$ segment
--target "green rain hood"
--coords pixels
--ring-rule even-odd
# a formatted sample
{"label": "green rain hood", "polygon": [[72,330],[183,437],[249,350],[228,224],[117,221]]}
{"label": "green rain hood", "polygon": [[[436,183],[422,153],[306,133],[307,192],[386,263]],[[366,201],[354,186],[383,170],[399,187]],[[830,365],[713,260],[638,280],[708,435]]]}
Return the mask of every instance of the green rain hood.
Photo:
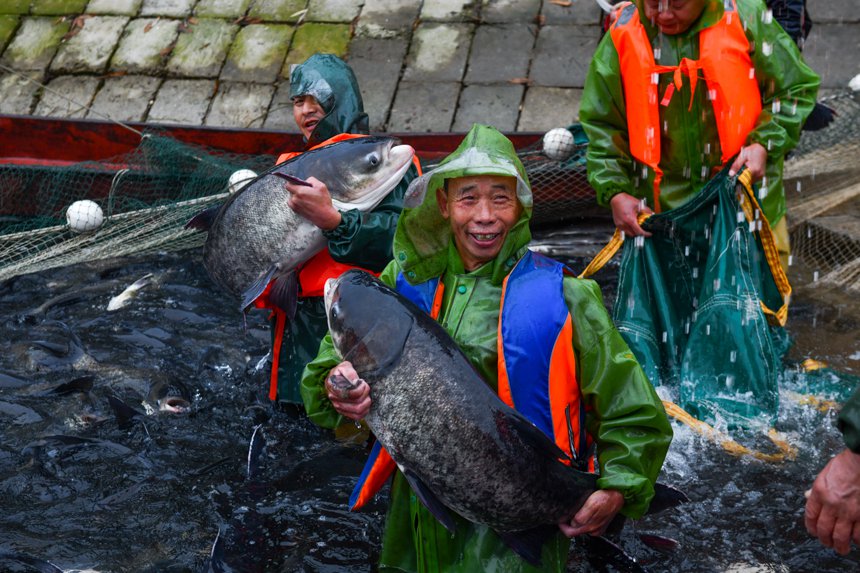
{"label": "green rain hood", "polygon": [[532,195],[525,170],[510,140],[493,127],[475,124],[455,151],[434,168],[412,182],[407,191],[404,210],[400,217],[394,239],[394,255],[398,265],[409,283],[417,284],[442,275],[448,263],[449,244],[452,245],[450,223],[442,217],[435,192],[444,186],[446,179],[482,175],[496,175],[517,177],[517,197],[524,210],[518,222],[511,228],[499,253],[493,261],[492,283],[499,285],[510,271],[509,259],[517,260],[531,239],[529,227],[533,204]]}
{"label": "green rain hood", "polygon": [[290,75],[290,97],[309,95],[314,97],[321,105],[326,115],[315,127],[307,143],[308,147],[312,147],[342,133],[358,133],[365,134],[369,132],[369,119],[363,108],[363,102],[355,75],[346,63],[336,56],[329,54],[314,54],[303,63],[292,68]]}

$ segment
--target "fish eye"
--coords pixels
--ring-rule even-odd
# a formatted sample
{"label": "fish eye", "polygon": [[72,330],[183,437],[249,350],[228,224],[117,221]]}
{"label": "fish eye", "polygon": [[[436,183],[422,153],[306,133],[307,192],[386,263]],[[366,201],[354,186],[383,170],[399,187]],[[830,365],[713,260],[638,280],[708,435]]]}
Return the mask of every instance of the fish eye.
{"label": "fish eye", "polygon": [[374,153],[367,155],[367,162],[371,165],[369,166],[375,167],[380,163],[380,159],[378,155]]}

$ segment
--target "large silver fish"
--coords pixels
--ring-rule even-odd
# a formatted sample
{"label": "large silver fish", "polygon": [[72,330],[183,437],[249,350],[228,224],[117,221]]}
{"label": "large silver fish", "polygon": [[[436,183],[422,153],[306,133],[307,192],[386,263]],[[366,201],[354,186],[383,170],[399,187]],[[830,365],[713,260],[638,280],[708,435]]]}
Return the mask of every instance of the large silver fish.
{"label": "large silver fish", "polygon": [[414,151],[409,145],[395,145],[398,140],[388,137],[365,137],[351,139],[306,152],[261,174],[234,194],[219,208],[213,217],[200,214],[186,226],[209,230],[202,257],[204,264],[213,281],[230,293],[242,299],[241,308],[245,309],[260,295],[272,279],[276,281],[273,290],[286,307],[295,288],[295,268],[325,248],[326,240],[321,230],[288,206],[289,193],[285,188],[285,179],[304,180],[312,176],[326,184],[335,207],[340,210],[358,209],[363,212],[371,211],[396,187],[411,164]]}
{"label": "large silver fish", "polygon": [[[565,456],[556,444],[520,413],[503,403],[479,375],[444,328],[400,294],[365,272],[351,271],[327,282],[325,299],[330,332],[336,350],[371,387],[372,406],[365,422],[399,467],[419,498],[445,526],[453,527],[449,509],[472,522],[488,525],[515,551],[533,564],[540,561],[540,547],[547,536],[558,531],[556,523],[570,519],[596,489],[596,474],[579,471],[561,461]],[[687,499],[681,493],[660,485],[664,507],[651,506],[655,511]]]}

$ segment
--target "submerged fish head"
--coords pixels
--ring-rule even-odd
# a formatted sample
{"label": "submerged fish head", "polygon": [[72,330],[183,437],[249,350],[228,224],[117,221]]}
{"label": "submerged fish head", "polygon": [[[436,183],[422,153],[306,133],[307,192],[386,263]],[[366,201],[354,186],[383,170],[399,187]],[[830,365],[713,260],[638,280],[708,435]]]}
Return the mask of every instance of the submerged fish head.
{"label": "submerged fish head", "polygon": [[335,206],[340,209],[357,209],[361,211],[370,211],[399,184],[412,162],[415,150],[410,146],[397,144],[399,140],[389,137],[374,136],[351,139],[339,143],[327,150],[325,171],[314,175],[326,183]]}
{"label": "submerged fish head", "polygon": [[401,353],[414,321],[397,299],[400,295],[368,273],[352,269],[335,279],[330,279],[326,282],[324,296],[329,328],[334,346],[344,361],[350,361],[359,374],[378,371],[395,362]]}

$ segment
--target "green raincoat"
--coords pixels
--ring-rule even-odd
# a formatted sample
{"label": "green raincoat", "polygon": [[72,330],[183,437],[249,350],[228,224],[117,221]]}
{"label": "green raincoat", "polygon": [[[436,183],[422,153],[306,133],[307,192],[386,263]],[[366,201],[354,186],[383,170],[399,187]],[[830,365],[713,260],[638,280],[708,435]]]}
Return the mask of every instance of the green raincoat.
{"label": "green raincoat", "polygon": [[[752,52],[751,56],[762,99],[762,111],[755,127],[747,138],[747,144],[759,143],[769,151],[765,177],[760,183],[758,198],[765,216],[773,227],[786,213],[782,175],[784,155],[796,146],[804,121],[814,106],[820,79],[804,62],[795,44],[779,25],[765,14],[765,4],[759,0],[736,0]],[[587,156],[588,179],[601,205],[607,205],[613,196],[622,192],[647,200],[653,209],[653,173],[650,169],[642,176],[643,166],[637,165],[629,150],[625,102],[618,54],[609,33],[605,34],[594,54],[586,80],[579,115],[589,140]],[[668,106],[659,105],[661,132],[661,167],[664,172],[659,200],[664,211],[678,207],[700,191],[721,166],[721,151],[715,118],[705,81],[698,81],[692,100],[689,78],[684,77],[682,88],[674,93]],[[641,0],[636,0],[640,18],[650,40],[657,65],[677,66],[682,58],[699,59],[699,32],[717,23],[724,14],[724,0],[707,0],[704,11],[688,30],[678,35],[663,35],[645,18]],[[658,92],[661,98],[672,80],[672,74],[660,74]]]}
{"label": "green raincoat", "polygon": [[[308,149],[342,133],[368,133],[368,118],[364,110],[358,84],[352,70],[341,59],[329,54],[315,54],[303,63],[294,67],[291,73],[291,96],[312,95],[322,106],[327,115],[316,125],[307,143]],[[336,261],[379,272],[391,259],[391,244],[399,215],[402,209],[404,193],[409,183],[418,173],[414,166],[409,169],[401,182],[372,212],[364,214],[357,210],[341,211],[342,221],[335,229],[324,232],[332,258]],[[299,298],[295,319],[286,324],[278,375],[278,401],[300,403],[299,385],[304,367],[317,353],[320,340],[328,330],[322,296]],[[275,318],[270,321],[272,328],[272,344],[275,339]]]}
{"label": "green raincoat", "polygon": [[[503,279],[525,253],[531,237],[528,225],[532,210],[532,197],[523,168],[509,140],[493,128],[475,125],[458,149],[435,169],[413,182],[408,196],[423,198],[421,205],[403,210],[394,241],[395,259],[380,276],[385,283],[393,286],[401,270],[410,282],[418,283],[440,276],[444,286],[443,304],[438,318],[488,384],[497,388],[497,331]],[[614,327],[604,307],[599,289],[593,281],[565,277],[563,293],[574,323],[574,344],[581,390],[591,411],[585,424],[596,442],[600,470],[599,487],[621,491],[626,500],[622,513],[633,518],[643,515],[653,495],[653,486],[671,440],[671,429],[661,404],[636,360]],[[489,528],[457,518],[457,532],[451,535],[418,500],[398,471],[393,479],[381,558],[381,570],[434,572],[451,571],[535,571],[513,552]],[[441,216],[435,195],[445,179],[482,174],[517,176],[517,195],[524,209],[520,220],[512,227],[497,258],[468,273],[452,241],[449,223]],[[323,340],[318,357],[307,366],[302,382],[302,394],[310,420],[331,429],[351,421],[340,418],[327,398],[324,383],[329,370],[340,362],[328,334]],[[570,543],[560,532],[543,547],[544,571],[564,571]]]}
{"label": "green raincoat", "polygon": [[855,453],[860,453],[860,387],[859,387],[843,406],[839,414],[837,421],[837,426],[843,435],[846,447]]}

